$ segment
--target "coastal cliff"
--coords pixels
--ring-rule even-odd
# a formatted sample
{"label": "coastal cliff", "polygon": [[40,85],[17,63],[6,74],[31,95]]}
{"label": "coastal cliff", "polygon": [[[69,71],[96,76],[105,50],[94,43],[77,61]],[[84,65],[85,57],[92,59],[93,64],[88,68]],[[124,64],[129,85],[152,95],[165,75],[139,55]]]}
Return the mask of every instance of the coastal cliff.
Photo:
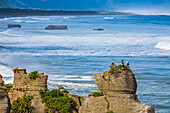
{"label": "coastal cliff", "polygon": [[134,75],[129,67],[130,66],[115,65],[111,65],[110,68],[110,70],[102,73],[103,74],[95,74],[92,76],[96,79],[96,83],[99,89],[99,91],[89,95],[88,96],[83,103],[83,104],[79,110],[79,113],[105,113],[111,111],[109,112],[118,113],[153,113],[155,112],[153,107],[140,103],[140,102],[137,98],[136,92],[137,88],[137,84],[136,82],[135,75]]}
{"label": "coastal cliff", "polygon": [[[47,83],[48,75],[44,75],[43,73],[38,73],[38,70],[27,74],[26,69],[23,69],[15,67],[13,68],[14,76],[14,81],[10,88],[6,89],[1,76],[0,81],[0,113],[9,113],[10,111],[11,105],[15,105],[14,102],[18,102],[16,100],[23,97],[26,98],[26,95],[30,95],[30,105],[32,108],[29,113],[86,113],[153,113],[155,112],[153,107],[144,104],[139,101],[136,94],[137,86],[135,76],[131,70],[129,66],[123,65],[116,65],[112,64],[109,71],[106,71],[101,74],[94,74],[93,76],[99,89],[99,91],[88,95],[86,99],[81,96],[69,93],[69,92],[63,88],[56,90],[48,91],[47,87]],[[57,104],[55,105],[52,104],[57,102],[64,106],[64,107],[60,109]],[[50,98],[55,96],[57,98]],[[64,89],[64,90],[60,91],[60,89]],[[14,112],[11,110],[12,113]],[[58,97],[61,96],[61,98]]]}
{"label": "coastal cliff", "polygon": [[[4,80],[3,82],[2,77],[0,77],[0,113],[9,113],[10,107],[10,105],[8,95],[6,91],[6,87],[4,85]],[[0,76],[1,76],[1,75],[0,74]]]}

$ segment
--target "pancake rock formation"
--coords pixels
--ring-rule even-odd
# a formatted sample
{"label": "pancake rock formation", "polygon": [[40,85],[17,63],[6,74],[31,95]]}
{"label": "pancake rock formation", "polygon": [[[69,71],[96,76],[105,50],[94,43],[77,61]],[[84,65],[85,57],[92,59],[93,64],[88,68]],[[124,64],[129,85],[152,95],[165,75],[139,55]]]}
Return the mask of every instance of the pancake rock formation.
{"label": "pancake rock formation", "polygon": [[44,73],[39,73],[37,74],[41,77],[34,79],[36,80],[32,79],[29,78],[29,74],[27,74],[26,69],[25,69],[14,67],[13,69],[14,75],[13,88],[11,88],[8,92],[8,93],[10,100],[11,103],[19,97],[23,97],[23,95],[24,95],[26,91],[28,95],[32,95],[34,97],[32,101],[32,105],[34,106],[34,112],[37,113],[42,113],[46,111],[44,110],[48,109],[42,104],[40,94],[39,96],[39,91],[40,89],[44,91],[48,90],[47,89],[47,80],[48,76],[43,74]]}
{"label": "pancake rock formation", "polygon": [[10,106],[9,108],[10,105],[8,95],[6,91],[6,87],[4,85],[4,80],[3,82],[2,77],[0,77],[0,113],[9,113],[10,108],[9,110]]}
{"label": "pancake rock formation", "polygon": [[98,86],[99,90],[98,92],[94,92],[94,93],[87,96],[79,110],[79,113],[105,113],[109,111],[111,111],[114,113],[154,113],[155,111],[153,107],[149,106],[144,104],[139,101],[136,94],[137,86],[135,76],[131,70],[129,66],[124,65],[116,65],[112,64],[110,67],[110,70],[102,73],[103,74],[94,74],[93,77],[95,78],[97,86]]}
{"label": "pancake rock formation", "polygon": [[8,28],[21,28],[21,25],[17,24],[8,24]]}
{"label": "pancake rock formation", "polygon": [[[16,101],[18,97],[20,97],[22,98],[25,94],[28,95],[32,96],[34,98],[31,100],[31,104],[33,107],[33,111],[32,109],[31,113],[48,113],[46,112],[55,113],[60,113],[59,111],[46,106],[45,103],[42,103],[42,98],[40,94],[40,90],[43,92],[48,91],[47,86],[47,81],[48,75],[44,75],[44,73],[38,73],[38,71],[36,71],[29,73],[26,72],[26,69],[18,68],[19,67],[14,67],[13,69],[14,75],[14,79],[12,87],[6,92],[6,87],[3,86],[3,82],[0,76],[0,113],[10,113],[10,109],[9,109],[14,101]],[[83,96],[79,96],[74,94],[68,93],[63,93],[74,100],[74,106],[70,106],[72,107],[70,109],[71,113],[77,113],[79,109],[83,102],[84,98]],[[8,101],[8,95],[9,97],[10,101]],[[29,76],[33,74],[34,74],[34,76]],[[35,76],[36,75],[37,75],[36,79]],[[8,94],[7,93],[8,91]]]}

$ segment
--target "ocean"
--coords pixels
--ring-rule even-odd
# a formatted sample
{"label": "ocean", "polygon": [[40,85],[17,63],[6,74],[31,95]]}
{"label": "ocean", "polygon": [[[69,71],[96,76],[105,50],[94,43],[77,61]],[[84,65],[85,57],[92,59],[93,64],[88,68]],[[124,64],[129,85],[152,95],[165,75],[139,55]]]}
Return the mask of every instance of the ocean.
{"label": "ocean", "polygon": [[[121,64],[121,60],[128,61],[130,62],[130,66],[136,78],[138,86],[137,92],[138,98],[141,102],[155,107],[156,113],[170,113],[170,16],[166,15],[80,15],[76,16],[34,16],[20,17],[0,18],[0,74],[3,75],[5,83],[13,83],[13,74],[12,69],[13,67],[26,68],[28,73],[36,70],[49,75],[48,82],[48,86],[49,90],[58,88],[58,86],[63,86],[72,93],[84,96],[84,97],[93,92],[98,90],[92,75],[96,73],[101,73],[109,69],[109,67],[113,59],[115,59],[117,64]],[[44,30],[49,25],[68,25],[68,30]],[[20,24],[22,28],[16,28],[8,29],[7,24]],[[105,31],[92,31],[98,28],[103,28]]]}

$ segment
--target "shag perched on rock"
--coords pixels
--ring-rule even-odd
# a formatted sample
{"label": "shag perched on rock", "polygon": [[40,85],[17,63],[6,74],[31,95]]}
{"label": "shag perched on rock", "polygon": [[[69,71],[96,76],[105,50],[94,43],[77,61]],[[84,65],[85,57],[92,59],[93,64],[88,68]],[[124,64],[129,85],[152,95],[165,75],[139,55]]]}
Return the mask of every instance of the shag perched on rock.
{"label": "shag perched on rock", "polygon": [[112,65],[114,65],[115,61],[115,59],[113,59]]}
{"label": "shag perched on rock", "polygon": [[124,63],[122,59],[122,65],[124,68]]}
{"label": "shag perched on rock", "polygon": [[129,62],[127,60],[126,65],[129,66]]}

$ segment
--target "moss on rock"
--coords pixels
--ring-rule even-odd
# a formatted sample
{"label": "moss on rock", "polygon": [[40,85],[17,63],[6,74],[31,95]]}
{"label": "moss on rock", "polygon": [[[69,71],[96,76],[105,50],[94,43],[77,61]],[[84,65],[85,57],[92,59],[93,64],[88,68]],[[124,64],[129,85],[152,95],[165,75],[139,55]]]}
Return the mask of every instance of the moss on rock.
{"label": "moss on rock", "polygon": [[6,90],[7,92],[14,86],[12,84],[4,84],[4,86],[8,89]]}
{"label": "moss on rock", "polygon": [[93,92],[92,95],[93,96],[95,97],[104,96],[103,92],[101,91],[99,92]]}

